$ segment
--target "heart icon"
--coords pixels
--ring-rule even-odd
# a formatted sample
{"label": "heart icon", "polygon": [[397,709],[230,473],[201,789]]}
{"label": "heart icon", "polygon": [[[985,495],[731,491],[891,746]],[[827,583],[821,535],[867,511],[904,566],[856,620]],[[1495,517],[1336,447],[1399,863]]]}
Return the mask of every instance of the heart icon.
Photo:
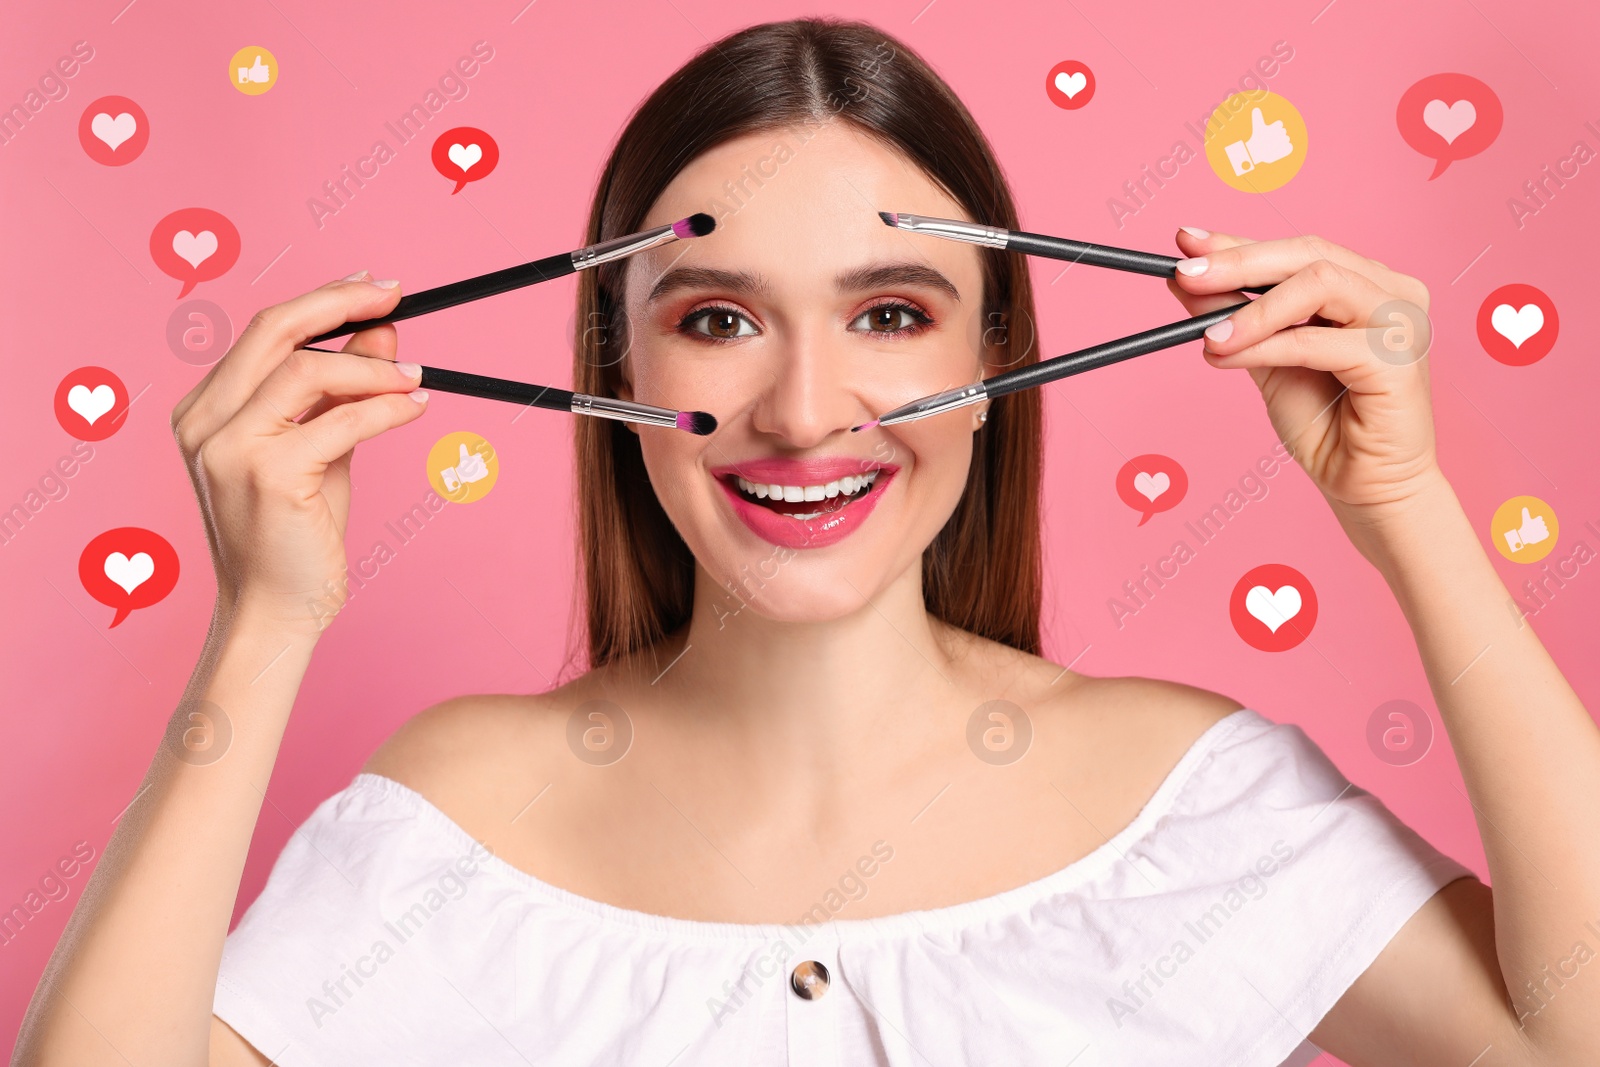
{"label": "heart icon", "polygon": [[1493,311],[1491,317],[1492,328],[1519,349],[1525,341],[1539,332],[1545,324],[1545,319],[1542,309],[1536,304],[1529,303],[1522,306],[1519,311],[1508,304],[1500,304]]}
{"label": "heart icon", "polygon": [[68,407],[92,425],[102,416],[111,410],[115,403],[115,393],[112,387],[106,384],[97,385],[92,391],[81,383],[69,389],[67,400]]}
{"label": "heart icon", "polygon": [[453,144],[448,151],[448,158],[464,173],[481,160],[482,156],[482,149],[477,143],[467,145]]}
{"label": "heart icon", "polygon": [[94,115],[91,124],[91,133],[114,151],[137,133],[137,121],[131,113],[125,112],[119,113],[114,119],[108,112]]}
{"label": "heart icon", "polygon": [[1477,110],[1470,100],[1459,100],[1448,106],[1442,99],[1432,99],[1423,108],[1423,123],[1449,144],[1477,123]]}
{"label": "heart icon", "polygon": [[1133,478],[1133,485],[1136,490],[1152,502],[1168,490],[1171,484],[1169,475],[1165,472],[1159,472],[1154,475],[1141,471]]}
{"label": "heart icon", "polygon": [[1055,88],[1070,99],[1085,88],[1087,83],[1087,78],[1083,71],[1074,72],[1070,75],[1063,71],[1056,74],[1054,81]]}
{"label": "heart icon", "polygon": [[201,263],[215,254],[218,248],[218,240],[214,232],[204,229],[195,235],[186,230],[179,230],[172,239],[173,252],[197,269]]}
{"label": "heart icon", "polygon": [[1301,593],[1292,585],[1282,586],[1274,593],[1264,586],[1252,586],[1246,596],[1245,605],[1247,612],[1275,633],[1279,627],[1299,613],[1302,606]]}
{"label": "heart icon", "polygon": [[151,578],[154,573],[154,561],[148,552],[138,552],[130,559],[121,552],[113,552],[105,558],[104,571],[106,577],[130,594],[138,587]]}

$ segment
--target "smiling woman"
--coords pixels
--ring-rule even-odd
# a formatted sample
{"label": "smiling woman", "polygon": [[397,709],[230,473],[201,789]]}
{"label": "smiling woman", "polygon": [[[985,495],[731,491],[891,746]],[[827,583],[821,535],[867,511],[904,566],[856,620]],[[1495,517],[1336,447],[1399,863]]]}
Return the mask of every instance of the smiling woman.
{"label": "smiling woman", "polygon": [[[574,386],[590,394],[715,413],[711,435],[599,419],[574,419],[587,664],[574,679],[537,694],[465,694],[415,715],[301,825],[233,933],[227,923],[283,730],[322,627],[304,616],[305,592],[344,572],[352,449],[427,410],[391,324],[355,330],[344,352],[298,351],[305,338],[393,312],[400,290],[358,274],[262,312],[172,417],[212,538],[220,592],[215,623],[188,692],[239,724],[224,758],[202,764],[159,755],[76,910],[28,1016],[17,1063],[359,1063],[809,1065],[1220,1063],[1272,1067],[1314,1059],[1309,1037],[1355,1066],[1581,1063],[1599,1040],[1600,993],[1569,965],[1580,924],[1600,911],[1591,817],[1600,804],[1600,734],[1507,598],[1434,458],[1425,361],[1380,359],[1361,325],[1396,295],[1426,306],[1422,283],[1319,238],[1267,242],[1185,228],[1173,296],[1195,315],[1258,293],[1207,334],[1209,366],[1250,369],[1275,428],[1406,609],[1475,807],[1517,840],[1484,835],[1496,894],[1343,776],[1306,734],[1219,694],[1149,678],[1091,678],[1040,656],[1040,400],[1032,388],[924,419],[853,429],[903,402],[1030,362],[999,327],[1032,317],[1032,290],[1020,255],[958,242],[921,242],[879,220],[886,208],[1018,229],[1012,198],[988,144],[951,90],[905,45],[864,24],[803,19],[748,28],[707,47],[652,93],[627,124],[602,172],[587,227],[592,243],[691,215],[754,170],[763,183],[703,239],[607,263],[580,279]],[[1521,1032],[1506,990],[1554,958],[1572,982]],[[470,888],[446,899],[438,874],[482,847]],[[841,918],[841,869],[873,878]],[[758,165],[774,141],[802,145],[778,167]]]}

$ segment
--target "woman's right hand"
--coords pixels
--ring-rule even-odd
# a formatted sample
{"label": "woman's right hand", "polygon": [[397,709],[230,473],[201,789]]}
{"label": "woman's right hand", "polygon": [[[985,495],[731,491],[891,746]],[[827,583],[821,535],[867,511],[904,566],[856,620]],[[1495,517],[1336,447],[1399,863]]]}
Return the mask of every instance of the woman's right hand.
{"label": "woman's right hand", "polygon": [[365,271],[258,312],[230,350],[174,408],[170,422],[199,499],[216,573],[219,606],[231,615],[241,610],[298,634],[319,632],[346,600],[345,532],[350,502],[350,467],[354,445],[421,416],[427,393],[416,389],[421,371],[416,365],[396,364],[397,334],[390,324],[355,333],[337,354],[300,350],[306,340],[344,323],[381,316],[393,310],[401,295],[397,282],[373,282]]}

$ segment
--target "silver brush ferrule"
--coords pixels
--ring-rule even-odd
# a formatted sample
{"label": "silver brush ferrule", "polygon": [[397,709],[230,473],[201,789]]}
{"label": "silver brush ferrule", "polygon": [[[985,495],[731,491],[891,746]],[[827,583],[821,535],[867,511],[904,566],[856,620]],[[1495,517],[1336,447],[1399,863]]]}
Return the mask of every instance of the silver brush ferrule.
{"label": "silver brush ferrule", "polygon": [[1002,250],[1007,247],[1009,230],[953,220],[896,212],[896,228],[916,232],[922,232]]}
{"label": "silver brush ferrule", "polygon": [[982,382],[944,391],[892,410],[878,419],[878,426],[893,425],[927,417],[984,401],[989,396]]}
{"label": "silver brush ferrule", "polygon": [[674,230],[673,225],[669,224],[640,232],[636,234],[599,243],[573,251],[571,257],[574,269],[581,270],[597,266],[610,261],[627,257],[660,244],[679,239]]}
{"label": "silver brush ferrule", "polygon": [[677,427],[678,411],[611,398],[575,393],[570,404],[571,412],[624,421],[669,427]]}

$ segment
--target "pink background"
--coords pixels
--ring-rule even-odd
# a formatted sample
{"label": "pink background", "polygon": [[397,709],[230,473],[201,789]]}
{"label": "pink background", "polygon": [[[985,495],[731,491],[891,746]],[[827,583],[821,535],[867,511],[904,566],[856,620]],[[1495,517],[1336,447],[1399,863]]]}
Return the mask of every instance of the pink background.
{"label": "pink background", "polygon": [[[90,41],[95,57],[0,152],[7,254],[0,258],[0,324],[8,371],[0,508],[17,503],[73,444],[51,411],[57,382],[80,365],[110,367],[139,396],[126,423],[0,553],[8,727],[0,756],[0,910],[16,905],[80,839],[100,852],[134,792],[202,646],[215,590],[200,516],[167,423],[171,408],[205,371],[173,357],[164,336],[180,284],[156,270],[147,248],[154,223],[178,207],[207,206],[228,215],[243,236],[238,265],[191,294],[225,306],[237,332],[256,309],[364,267],[416,290],[576,246],[604,154],[639,99],[708,40],[751,23],[816,11],[792,4],[475,2],[436,9],[287,1],[245,8],[110,3],[37,6],[21,32],[0,36],[0,106],[15,104],[76,40]],[[1526,492],[1550,502],[1562,524],[1552,564],[1600,523],[1600,481],[1593,466],[1592,241],[1600,219],[1600,165],[1589,165],[1519,230],[1505,202],[1544,166],[1566,158],[1600,111],[1588,5],[1341,0],[1269,4],[908,2],[849,5],[923,53],[955,87],[989,135],[1014,185],[1026,229],[1169,253],[1179,223],[1266,238],[1316,232],[1425,280],[1433,294],[1435,404],[1441,459],[1488,549],[1488,519],[1502,500]],[[1300,722],[1351,779],[1376,793],[1435,844],[1485,876],[1481,844],[1445,737],[1413,766],[1386,766],[1366,746],[1366,719],[1385,700],[1410,699],[1438,718],[1407,627],[1382,579],[1356,554],[1305,475],[1288,467],[1120,630],[1105,605],[1276,444],[1249,377],[1206,368],[1189,345],[1047,388],[1047,654],[1091,674],[1149,674],[1219,690],[1277,720]],[[437,392],[426,417],[359,449],[349,551],[354,561],[383,539],[396,553],[325,638],[305,682],[259,825],[238,906],[252,900],[292,827],[350,779],[369,752],[405,718],[451,694],[548,689],[564,667],[573,567],[569,419]],[[1295,51],[1267,86],[1296,104],[1309,126],[1308,162],[1287,187],[1262,197],[1233,191],[1196,158],[1119,231],[1105,202],[1182,137],[1280,39]],[[569,379],[573,279],[403,324],[402,355],[423,362],[558,385]],[[1172,320],[1183,312],[1157,280],[1037,262],[1041,344],[1047,356]],[[1427,182],[1431,164],[1400,140],[1394,107],[1413,81],[1450,70],[1489,82],[1504,103],[1505,129],[1488,149]],[[175,592],[117,627],[77,581],[78,553],[101,531],[144,526],[171,540],[182,562]],[[1283,654],[1253,650],[1229,626],[1228,597],[1243,572],[1269,561],[1293,565],[1313,582],[1321,608],[1310,640]],[[319,229],[306,203],[376,140],[480,39],[495,49],[468,88]],[[485,434],[501,457],[500,483],[484,502],[447,508],[403,547],[383,525],[424,498],[427,449],[453,429]],[[1560,340],[1541,363],[1513,369],[1489,359],[1472,324],[1486,294],[1510,281],[1541,287],[1561,310]],[[1559,592],[1534,625],[1586,702],[1600,694],[1593,644],[1600,580],[1588,567]],[[0,950],[0,1035],[9,1041],[87,874]],[[78,119],[89,102],[113,93],[137,100],[152,124],[148,149],[125,167],[99,166],[78,145]],[[1150,451],[1175,457],[1189,473],[1188,498],[1143,526],[1113,491],[1123,461]],[[499,169],[456,197],[428,160],[433,137],[457,124],[485,128],[501,145]],[[247,44],[270,48],[283,68],[276,87],[252,98],[227,85],[228,59]],[[1066,112],[1046,99],[1045,73],[1064,58],[1087,62],[1099,83],[1088,107]],[[1538,571],[1488,553],[1513,590]]]}

